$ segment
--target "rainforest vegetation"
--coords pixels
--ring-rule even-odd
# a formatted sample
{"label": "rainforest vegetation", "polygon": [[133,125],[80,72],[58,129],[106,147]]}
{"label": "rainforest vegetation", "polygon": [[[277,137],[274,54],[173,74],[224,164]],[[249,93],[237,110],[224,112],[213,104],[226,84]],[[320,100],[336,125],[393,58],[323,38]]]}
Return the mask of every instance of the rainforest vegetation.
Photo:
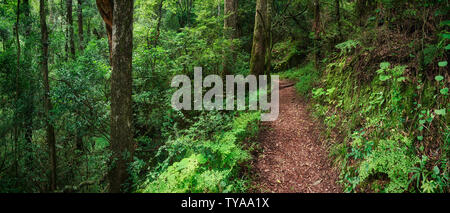
{"label": "rainforest vegetation", "polygon": [[[300,143],[311,135],[318,138],[312,142],[320,146],[330,170],[337,172],[334,189],[338,192],[381,192],[446,193],[450,192],[449,177],[450,133],[448,52],[450,48],[449,0],[108,0],[0,0],[0,193],[69,192],[139,192],[267,192],[261,187],[264,177],[257,168],[258,161],[268,154],[260,141],[273,141],[275,149],[285,141]],[[273,136],[277,129],[266,128],[274,123],[261,121],[261,110],[177,110],[172,107],[171,97],[178,88],[170,86],[175,75],[185,75],[193,79],[195,67],[202,67],[204,75],[280,75],[282,91],[293,88],[311,116],[297,117],[315,125],[320,130],[318,134],[297,135],[295,141],[289,134]],[[262,172],[278,177],[273,181],[276,188],[290,183],[269,167]],[[312,186],[327,187],[328,182],[314,179]],[[299,161],[292,164],[291,169],[303,168],[306,164]],[[292,126],[288,118],[273,121]],[[283,104],[286,97],[281,95],[279,100]]]}

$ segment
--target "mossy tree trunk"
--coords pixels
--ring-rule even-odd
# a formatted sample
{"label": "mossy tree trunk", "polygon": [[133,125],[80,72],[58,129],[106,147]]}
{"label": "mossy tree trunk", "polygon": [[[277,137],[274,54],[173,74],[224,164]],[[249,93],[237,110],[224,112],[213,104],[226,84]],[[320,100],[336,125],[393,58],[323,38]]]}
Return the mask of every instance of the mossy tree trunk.
{"label": "mossy tree trunk", "polygon": [[257,0],[256,5],[255,22],[252,48],[250,64],[250,73],[254,75],[262,75],[265,70],[265,62],[267,49],[266,38],[266,23],[267,4],[267,0]]}
{"label": "mossy tree trunk", "polygon": [[53,107],[51,102],[50,95],[49,77],[48,62],[48,48],[49,44],[48,39],[48,31],[46,21],[45,0],[40,0],[40,18],[41,38],[42,52],[41,71],[43,76],[44,92],[44,106],[46,129],[46,134],[48,147],[49,151],[50,167],[50,177],[49,179],[50,191],[55,191],[56,189],[56,143],[54,129],[51,119],[50,113]]}
{"label": "mossy tree trunk", "polygon": [[[110,192],[117,193],[123,191],[122,188],[128,177],[127,167],[129,162],[133,159],[134,147],[133,141],[132,102],[132,61],[133,39],[133,9],[134,1],[113,0],[115,1],[97,0],[97,4],[108,29],[109,23],[112,25],[111,30],[111,66],[112,70],[111,79],[111,104],[110,139],[112,154],[110,161],[110,167],[108,176],[110,187]],[[112,13],[104,11],[112,11]]]}
{"label": "mossy tree trunk", "polygon": [[[225,17],[224,21],[225,37],[232,41],[234,40],[232,39],[236,39],[240,36],[239,35],[237,28],[238,16],[237,11],[238,13],[238,0],[225,0],[224,5],[224,13]],[[227,75],[231,73],[232,65],[233,61],[236,61],[236,57],[235,48],[233,44],[232,44],[230,48],[231,50],[231,57],[227,57],[227,55],[224,55],[223,70],[222,74],[223,76]]]}

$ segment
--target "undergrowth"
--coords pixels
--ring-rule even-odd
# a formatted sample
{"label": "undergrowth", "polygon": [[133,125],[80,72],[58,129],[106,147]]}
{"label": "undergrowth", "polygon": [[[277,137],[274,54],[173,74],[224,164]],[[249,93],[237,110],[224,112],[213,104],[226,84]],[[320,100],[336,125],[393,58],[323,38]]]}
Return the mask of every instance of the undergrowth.
{"label": "undergrowth", "polygon": [[[193,193],[214,192],[245,192],[248,185],[249,178],[244,176],[242,170],[251,158],[250,152],[254,149],[256,144],[252,142],[258,131],[260,116],[260,112],[253,112],[243,113],[234,118],[222,118],[214,119],[214,117],[224,116],[216,112],[211,112],[206,115],[196,123],[188,130],[182,133],[174,139],[168,141],[164,146],[159,149],[157,156],[165,158],[164,162],[159,164],[155,170],[149,174],[145,182],[138,186],[138,192],[164,193],[185,193],[189,192]],[[226,126],[222,131],[216,131],[212,134],[201,132],[208,128],[212,128],[215,126]]]}
{"label": "undergrowth", "polygon": [[[449,166],[448,158],[449,154],[449,129],[448,125],[449,117],[446,111],[449,103],[447,81],[443,75],[436,75],[430,80],[421,76],[414,76],[407,65],[393,65],[388,62],[381,62],[371,80],[361,81],[358,77],[358,72],[353,66],[359,58],[356,54],[349,54],[349,49],[345,48],[340,55],[336,56],[335,60],[327,65],[320,86],[312,90],[312,95],[315,102],[314,109],[314,115],[323,119],[327,129],[327,137],[335,141],[331,151],[332,156],[341,168],[340,181],[346,192],[449,192],[448,176]],[[337,48],[348,47],[348,45],[340,44]],[[332,132],[338,133],[334,138]],[[356,48],[355,45],[348,48]]]}
{"label": "undergrowth", "polygon": [[[326,127],[325,138],[332,143],[329,156],[334,159],[335,165],[341,169],[340,182],[345,192],[449,192],[449,166],[450,144],[449,115],[447,111],[449,104],[447,64],[445,60],[435,64],[439,73],[427,76],[413,72],[409,64],[392,64],[388,62],[379,62],[376,69],[372,71],[368,62],[365,70],[360,70],[361,60],[371,61],[362,57],[373,51],[377,48],[365,48],[359,40],[350,40],[335,46],[341,53],[330,55],[322,75],[316,71],[311,63],[301,68],[292,69],[279,74],[281,78],[297,81],[296,88],[299,93],[312,99],[313,115],[323,121]],[[430,63],[439,59],[439,55],[433,55],[433,59],[425,58]],[[440,54],[442,59],[444,47],[440,44]]]}

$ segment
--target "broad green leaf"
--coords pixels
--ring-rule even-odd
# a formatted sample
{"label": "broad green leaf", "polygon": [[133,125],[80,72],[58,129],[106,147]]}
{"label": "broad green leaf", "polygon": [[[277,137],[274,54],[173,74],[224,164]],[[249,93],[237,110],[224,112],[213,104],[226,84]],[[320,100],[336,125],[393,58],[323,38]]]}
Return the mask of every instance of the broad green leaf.
{"label": "broad green leaf", "polygon": [[420,142],[421,141],[423,140],[423,136],[417,136],[417,138]]}
{"label": "broad green leaf", "polygon": [[443,95],[448,95],[449,88],[444,88],[440,90],[440,93]]}
{"label": "broad green leaf", "polygon": [[435,166],[433,169],[433,173],[436,175],[437,175],[441,172],[440,171],[439,167]]}
{"label": "broad green leaf", "polygon": [[448,63],[447,61],[442,61],[438,63],[439,67],[446,67]]}
{"label": "broad green leaf", "polygon": [[388,69],[390,67],[390,63],[388,62],[384,62],[380,63],[380,68],[383,69]]}
{"label": "broad green leaf", "polygon": [[450,50],[450,44],[448,44],[444,49],[446,50]]}
{"label": "broad green leaf", "polygon": [[438,82],[443,80],[445,78],[443,76],[439,75],[435,77],[435,80],[438,81]]}
{"label": "broad green leaf", "polygon": [[401,82],[406,80],[406,78],[404,77],[399,77],[397,80],[397,82]]}
{"label": "broad green leaf", "polygon": [[385,81],[390,79],[391,77],[390,76],[382,75],[381,75],[379,79],[382,81]]}
{"label": "broad green leaf", "polygon": [[435,110],[435,114],[440,115],[445,115],[446,113],[446,109],[444,108],[445,109]]}
{"label": "broad green leaf", "polygon": [[450,26],[450,20],[445,20],[447,21],[442,21],[440,24],[441,26],[445,26],[444,25]]}

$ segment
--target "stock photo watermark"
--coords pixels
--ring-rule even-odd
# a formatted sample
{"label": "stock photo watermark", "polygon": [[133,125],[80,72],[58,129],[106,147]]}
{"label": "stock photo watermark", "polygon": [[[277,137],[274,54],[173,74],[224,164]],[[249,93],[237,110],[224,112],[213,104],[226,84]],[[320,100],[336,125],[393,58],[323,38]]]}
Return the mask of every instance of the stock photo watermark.
{"label": "stock photo watermark", "polygon": [[[237,110],[242,111],[247,109],[246,102],[246,92],[248,92],[248,110],[262,110],[261,121],[274,121],[278,118],[279,112],[279,76],[273,74],[270,79],[270,102],[268,99],[268,75],[262,75],[258,76],[252,75],[245,76],[241,75],[227,75],[224,82],[220,76],[216,75],[209,75],[203,78],[201,67],[194,67],[194,98],[192,102],[192,92],[191,79],[185,75],[178,75],[173,78],[171,83],[171,87],[179,88],[172,96],[171,103],[173,108],[177,110],[204,110],[208,111],[215,110]],[[211,88],[203,94],[203,88]],[[224,96],[224,83],[226,88]],[[246,90],[246,83],[248,86],[248,90]],[[226,102],[224,103],[224,97]]]}

